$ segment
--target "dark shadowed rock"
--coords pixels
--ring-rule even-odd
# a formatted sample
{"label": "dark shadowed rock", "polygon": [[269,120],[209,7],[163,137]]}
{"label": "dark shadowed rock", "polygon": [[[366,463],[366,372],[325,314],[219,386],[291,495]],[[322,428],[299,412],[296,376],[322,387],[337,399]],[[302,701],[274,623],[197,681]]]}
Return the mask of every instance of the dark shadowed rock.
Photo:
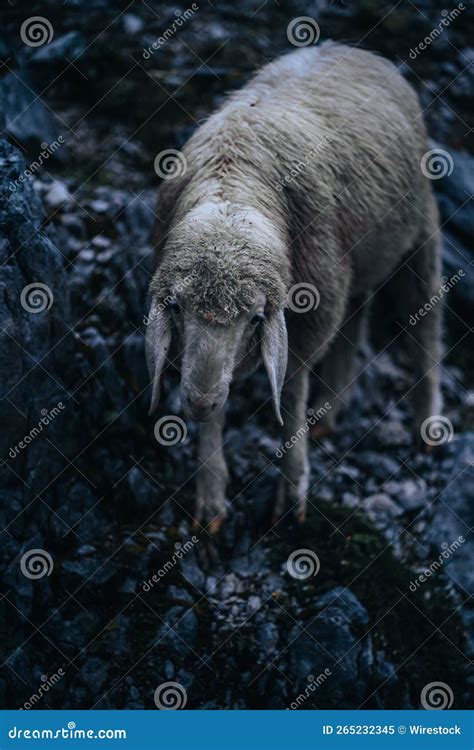
{"label": "dark shadowed rock", "polygon": [[428,537],[431,543],[437,548],[444,542],[449,544],[461,537],[466,540],[455,552],[445,565],[448,575],[466,591],[472,591],[474,580],[474,551],[472,543],[472,529],[474,525],[474,433],[467,433],[454,439],[450,446],[455,452],[455,458],[451,473],[447,478],[446,488],[441,492],[429,530]]}
{"label": "dark shadowed rock", "polygon": [[[308,691],[308,698],[306,708],[311,708],[313,703],[319,707],[340,706],[356,708],[362,703],[367,694],[369,684],[370,664],[370,638],[360,638],[368,622],[368,613],[355,596],[348,589],[336,588],[316,600],[313,605],[319,612],[308,621],[302,623],[302,627],[296,625],[289,633],[289,643],[290,678],[296,683],[295,700],[299,693],[304,694]],[[308,687],[319,675],[326,675],[315,691]]]}
{"label": "dark shadowed rock", "polygon": [[454,451],[455,460],[445,488],[440,495],[433,518],[428,530],[427,537],[432,546],[434,560],[447,549],[453,549],[451,545],[456,544],[456,548],[444,563],[443,568],[448,578],[453,582],[459,593],[460,600],[466,603],[459,609],[465,624],[470,650],[474,653],[474,611],[471,604],[465,601],[468,594],[472,597],[474,581],[474,549],[472,541],[472,530],[474,526],[474,433],[467,433],[456,438],[449,445],[450,451]]}
{"label": "dark shadowed rock", "polygon": [[36,151],[40,151],[42,143],[49,144],[56,140],[65,130],[64,126],[46,106],[34,91],[34,85],[25,70],[20,70],[19,74],[8,73],[0,83],[0,90],[2,97],[2,110],[4,115],[7,132],[24,145],[29,146],[32,157],[36,157]]}

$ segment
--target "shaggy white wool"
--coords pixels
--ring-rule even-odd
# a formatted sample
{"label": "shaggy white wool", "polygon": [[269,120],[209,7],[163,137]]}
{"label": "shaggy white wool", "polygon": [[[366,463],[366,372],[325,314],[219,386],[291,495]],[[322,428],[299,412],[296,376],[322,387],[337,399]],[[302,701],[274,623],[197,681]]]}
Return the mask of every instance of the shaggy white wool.
{"label": "shaggy white wool", "polygon": [[207,226],[205,222],[194,221],[186,227],[186,241],[170,238],[165,256],[151,283],[151,291],[160,302],[170,295],[181,291],[190,302],[194,310],[208,320],[227,325],[244,311],[248,311],[261,293],[265,294],[268,303],[276,308],[284,306],[288,280],[288,271],[282,257],[275,254],[273,247],[258,244],[255,238],[251,239],[231,223]]}
{"label": "shaggy white wool", "polygon": [[302,282],[315,284],[322,295],[316,318],[307,322],[324,331],[329,317],[334,317],[334,330],[342,318],[347,297],[360,295],[380,284],[411,247],[424,228],[432,189],[418,166],[426,147],[426,135],[416,95],[392,64],[365,51],[327,42],[321,45],[292,52],[263,68],[245,88],[233,94],[194,134],[183,149],[187,168],[178,178],[164,182],[160,191],[155,242],[157,267],[150,290],[161,299],[178,285],[185,288],[187,301],[198,312],[225,324],[252,305],[258,292],[265,294],[272,305],[281,306],[290,285]]}

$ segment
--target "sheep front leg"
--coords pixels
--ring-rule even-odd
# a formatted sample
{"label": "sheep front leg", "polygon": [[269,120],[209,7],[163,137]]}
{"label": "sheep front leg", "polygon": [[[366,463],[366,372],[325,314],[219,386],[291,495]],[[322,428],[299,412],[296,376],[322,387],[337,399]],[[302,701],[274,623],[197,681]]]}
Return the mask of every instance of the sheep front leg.
{"label": "sheep front leg", "polygon": [[281,477],[277,493],[277,498],[274,517],[275,521],[283,515],[285,504],[289,504],[299,522],[304,522],[306,516],[307,494],[309,484],[310,472],[307,437],[308,433],[307,412],[309,370],[300,362],[290,362],[287,372],[287,377],[282,394],[282,414],[284,422],[284,441],[280,450],[282,454]]}
{"label": "sheep front leg", "polygon": [[225,502],[225,490],[228,477],[228,472],[223,451],[223,434],[224,414],[223,412],[214,419],[208,422],[200,424],[198,454],[199,466],[197,476],[196,522],[198,523],[202,520],[208,521],[210,533],[217,533],[226,517]]}

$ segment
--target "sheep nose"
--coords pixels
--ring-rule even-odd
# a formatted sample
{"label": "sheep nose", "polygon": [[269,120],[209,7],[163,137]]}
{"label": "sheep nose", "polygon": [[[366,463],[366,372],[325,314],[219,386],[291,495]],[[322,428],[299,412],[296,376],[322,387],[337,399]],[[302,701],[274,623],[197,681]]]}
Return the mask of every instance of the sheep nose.
{"label": "sheep nose", "polygon": [[201,396],[187,395],[185,398],[185,408],[191,417],[199,421],[205,421],[212,418],[214,415],[218,406],[218,401],[212,397],[206,396]]}

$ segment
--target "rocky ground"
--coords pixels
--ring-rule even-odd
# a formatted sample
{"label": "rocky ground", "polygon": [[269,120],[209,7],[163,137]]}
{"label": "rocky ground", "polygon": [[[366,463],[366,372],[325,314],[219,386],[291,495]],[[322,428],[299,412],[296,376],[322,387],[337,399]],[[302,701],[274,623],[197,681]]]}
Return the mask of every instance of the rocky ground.
{"label": "rocky ground", "polygon": [[[467,45],[472,18],[457,18],[429,50],[411,60],[410,52],[439,21],[442,4],[427,2],[393,9],[390,3],[358,2],[356,10],[338,3],[289,3],[284,11],[275,5],[217,3],[199,9],[150,59],[142,54],[177,17],[174,5],[88,1],[88,3],[30,3],[28,14],[47,16],[55,32],[51,43],[36,47],[23,44],[19,32],[24,16],[14,4],[7,10],[1,53],[3,140],[0,145],[0,309],[1,433],[0,503],[2,586],[0,593],[0,706],[12,708],[155,708],[157,686],[174,681],[190,708],[419,708],[424,686],[440,681],[450,688],[455,708],[468,707],[472,690],[472,536],[473,515],[472,326],[474,303],[472,181],[472,141],[468,105],[472,51]],[[270,522],[278,471],[279,432],[267,403],[267,383],[262,373],[233,389],[225,436],[231,474],[229,518],[218,537],[192,530],[195,426],[188,423],[186,440],[170,447],[157,443],[148,410],[149,389],[142,345],[151,265],[150,238],[158,179],[152,165],[159,150],[179,147],[226,90],[240,85],[254,68],[290,47],[286,35],[287,22],[301,14],[317,18],[323,38],[333,37],[379,51],[397,61],[419,91],[433,140],[453,158],[452,174],[436,182],[445,235],[445,275],[466,271],[445,299],[445,359],[442,370],[445,413],[453,425],[453,437],[425,453],[412,442],[409,410],[402,396],[412,382],[402,346],[387,346],[394,331],[374,329],[361,354],[361,376],[337,433],[311,445],[312,486],[308,522],[301,529],[288,517],[274,527]],[[319,572],[301,579],[289,574],[287,559],[301,549],[317,554]],[[177,379],[167,374],[161,414],[180,414]],[[24,575],[25,554],[45,550],[48,576]],[[26,285],[45,284],[40,301],[41,313],[20,303]],[[20,179],[45,144],[61,144],[27,180]],[[388,313],[383,295],[374,303],[374,321]],[[439,558],[443,563],[425,583],[418,579]],[[25,448],[20,445],[45,418],[47,423]],[[465,540],[446,559],[441,556],[460,537]]]}

